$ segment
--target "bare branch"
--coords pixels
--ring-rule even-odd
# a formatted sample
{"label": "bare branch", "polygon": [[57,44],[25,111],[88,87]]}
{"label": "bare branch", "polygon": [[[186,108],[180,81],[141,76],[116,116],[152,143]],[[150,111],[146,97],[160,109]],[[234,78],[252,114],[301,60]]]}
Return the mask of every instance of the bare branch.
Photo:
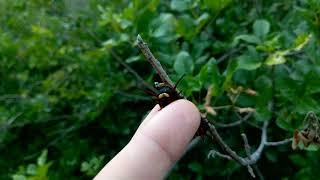
{"label": "bare branch", "polygon": [[245,134],[243,132],[241,135],[243,139],[244,143],[245,150],[247,155],[248,159],[251,159],[251,150],[250,146],[248,142],[248,140]]}
{"label": "bare branch", "polygon": [[269,122],[265,121],[262,128],[262,132],[260,144],[256,151],[251,155],[251,160],[247,162],[250,164],[254,164],[258,161],[261,156],[261,154],[265,146],[265,144],[267,141],[267,131],[268,123]]}
{"label": "bare branch", "polygon": [[266,142],[265,145],[268,146],[275,146],[284,145],[291,142],[292,140],[292,138],[287,138],[289,139],[285,139],[281,141],[273,142]]}
{"label": "bare branch", "polygon": [[249,165],[247,165],[247,168],[250,175],[254,178],[256,177],[251,166]]}
{"label": "bare branch", "polygon": [[208,154],[208,158],[213,157],[211,158],[216,158],[214,157],[218,156],[225,159],[232,160],[232,158],[230,156],[223,154],[218,151],[214,150],[210,150]]}
{"label": "bare branch", "polygon": [[241,120],[241,119],[246,119],[242,121],[243,122],[255,128],[260,129],[262,128],[258,126],[257,125],[252,123],[253,122],[247,121],[246,117],[247,118],[248,115],[250,115],[248,118],[248,120],[250,116],[251,118],[251,115],[254,113],[250,113],[248,114],[243,118],[237,113],[236,112],[237,117]]}
{"label": "bare branch", "polygon": [[218,106],[212,108],[215,110],[224,109],[230,108],[233,106],[231,105],[226,105],[222,106]]}
{"label": "bare branch", "polygon": [[225,152],[233,159],[243,166],[246,166],[254,164],[258,161],[265,146],[265,144],[267,141],[267,131],[268,123],[269,122],[265,121],[262,130],[261,141],[259,146],[255,152],[251,154],[250,158],[248,157],[244,158],[238,155],[223,141],[219,134],[214,126],[215,125],[210,124],[210,134],[212,138],[215,142],[217,142],[224,152]]}
{"label": "bare branch", "polygon": [[243,158],[239,156],[224,142],[219,134],[216,129],[214,125],[210,124],[209,123],[210,130],[210,134],[209,134],[214,141],[221,147],[223,151],[227,153],[229,156],[240,164],[244,166],[248,165],[247,164],[246,160]]}
{"label": "bare branch", "polygon": [[248,120],[252,115],[252,113],[249,113],[243,118],[239,115],[236,113],[238,116],[239,120],[234,122],[225,124],[226,123],[213,122],[217,127],[218,128],[227,128],[237,126]]}
{"label": "bare branch", "polygon": [[[244,143],[244,146],[247,156],[248,159],[251,160],[251,150],[250,146],[248,142],[247,136],[243,133],[241,135],[243,139]],[[251,166],[249,165],[247,165],[247,167],[248,171],[253,178],[254,178],[256,177]]]}
{"label": "bare branch", "polygon": [[156,70],[162,81],[168,84],[173,88],[175,86],[174,84],[169,77],[166,72],[162,67],[160,63],[154,56],[150,50],[147,44],[147,43],[144,42],[140,35],[138,35],[137,38],[137,45],[140,49],[146,58],[153,67]]}

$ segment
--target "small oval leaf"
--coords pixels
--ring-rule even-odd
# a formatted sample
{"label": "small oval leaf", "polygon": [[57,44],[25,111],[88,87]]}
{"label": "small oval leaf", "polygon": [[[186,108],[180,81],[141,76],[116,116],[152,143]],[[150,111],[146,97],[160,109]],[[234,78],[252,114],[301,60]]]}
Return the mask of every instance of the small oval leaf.
{"label": "small oval leaf", "polygon": [[177,74],[181,75],[186,74],[191,74],[193,72],[194,66],[193,60],[189,53],[185,51],[182,51],[177,55],[176,60],[174,63],[174,69],[177,73]]}

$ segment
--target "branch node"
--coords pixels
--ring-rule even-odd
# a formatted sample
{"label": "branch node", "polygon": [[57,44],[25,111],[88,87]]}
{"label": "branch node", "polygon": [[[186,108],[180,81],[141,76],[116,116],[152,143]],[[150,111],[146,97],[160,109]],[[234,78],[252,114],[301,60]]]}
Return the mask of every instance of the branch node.
{"label": "branch node", "polygon": [[214,157],[218,156],[225,159],[231,160],[233,159],[229,156],[221,153],[215,150],[210,150],[207,156],[207,158],[211,158],[209,157],[216,158]]}
{"label": "branch node", "polygon": [[251,160],[251,151],[250,144],[249,146],[248,140],[245,134],[243,132],[241,135],[243,139],[244,143],[244,146],[248,159]]}

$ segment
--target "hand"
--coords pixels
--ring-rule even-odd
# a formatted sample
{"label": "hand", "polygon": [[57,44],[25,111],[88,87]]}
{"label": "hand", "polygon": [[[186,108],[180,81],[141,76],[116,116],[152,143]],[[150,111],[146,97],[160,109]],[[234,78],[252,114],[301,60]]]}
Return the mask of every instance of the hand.
{"label": "hand", "polygon": [[182,155],[186,149],[188,144],[191,140],[199,127],[200,121],[200,115],[198,109],[190,101],[184,100],[177,100],[164,108],[160,111],[160,107],[156,105],[141,124],[129,143],[102,169],[94,179],[96,180],[117,179],[128,179],[132,180],[151,179],[163,179],[174,164]]}

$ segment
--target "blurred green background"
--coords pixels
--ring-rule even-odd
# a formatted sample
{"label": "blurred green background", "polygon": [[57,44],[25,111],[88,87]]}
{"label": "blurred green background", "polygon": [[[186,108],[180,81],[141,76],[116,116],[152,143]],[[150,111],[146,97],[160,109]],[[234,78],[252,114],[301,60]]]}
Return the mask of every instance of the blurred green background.
{"label": "blurred green background", "polygon": [[[127,143],[146,113],[153,107],[154,103],[138,86],[136,79],[115,59],[115,53],[151,84],[156,78],[155,72],[141,54],[135,45],[136,36],[140,33],[175,82],[182,74],[186,75],[178,88],[204,111],[204,97],[209,86],[213,87],[211,107],[230,105],[230,108],[217,110],[218,116],[209,116],[209,119],[223,123],[228,123],[238,120],[233,107],[250,107],[256,110],[255,114],[247,121],[258,126],[264,121],[271,121],[268,130],[269,141],[276,141],[291,137],[294,130],[301,127],[304,116],[310,111],[320,114],[320,0],[314,0],[162,0],[27,0],[0,0],[0,175],[0,179],[32,180],[53,179],[90,179]],[[315,179],[319,176],[320,156],[317,151],[294,151],[287,145],[266,148],[257,164],[261,172],[260,178],[271,179]],[[215,144],[202,140],[189,151],[173,169],[167,179],[246,179],[250,178],[246,168],[234,162],[218,158],[207,158],[209,151],[217,148]],[[260,130],[245,123],[239,126],[218,130],[226,142],[241,155],[246,156],[240,134],[245,132],[253,149],[258,146],[260,138]],[[256,96],[244,93],[238,93],[232,102],[233,90],[240,86],[257,92]]]}

